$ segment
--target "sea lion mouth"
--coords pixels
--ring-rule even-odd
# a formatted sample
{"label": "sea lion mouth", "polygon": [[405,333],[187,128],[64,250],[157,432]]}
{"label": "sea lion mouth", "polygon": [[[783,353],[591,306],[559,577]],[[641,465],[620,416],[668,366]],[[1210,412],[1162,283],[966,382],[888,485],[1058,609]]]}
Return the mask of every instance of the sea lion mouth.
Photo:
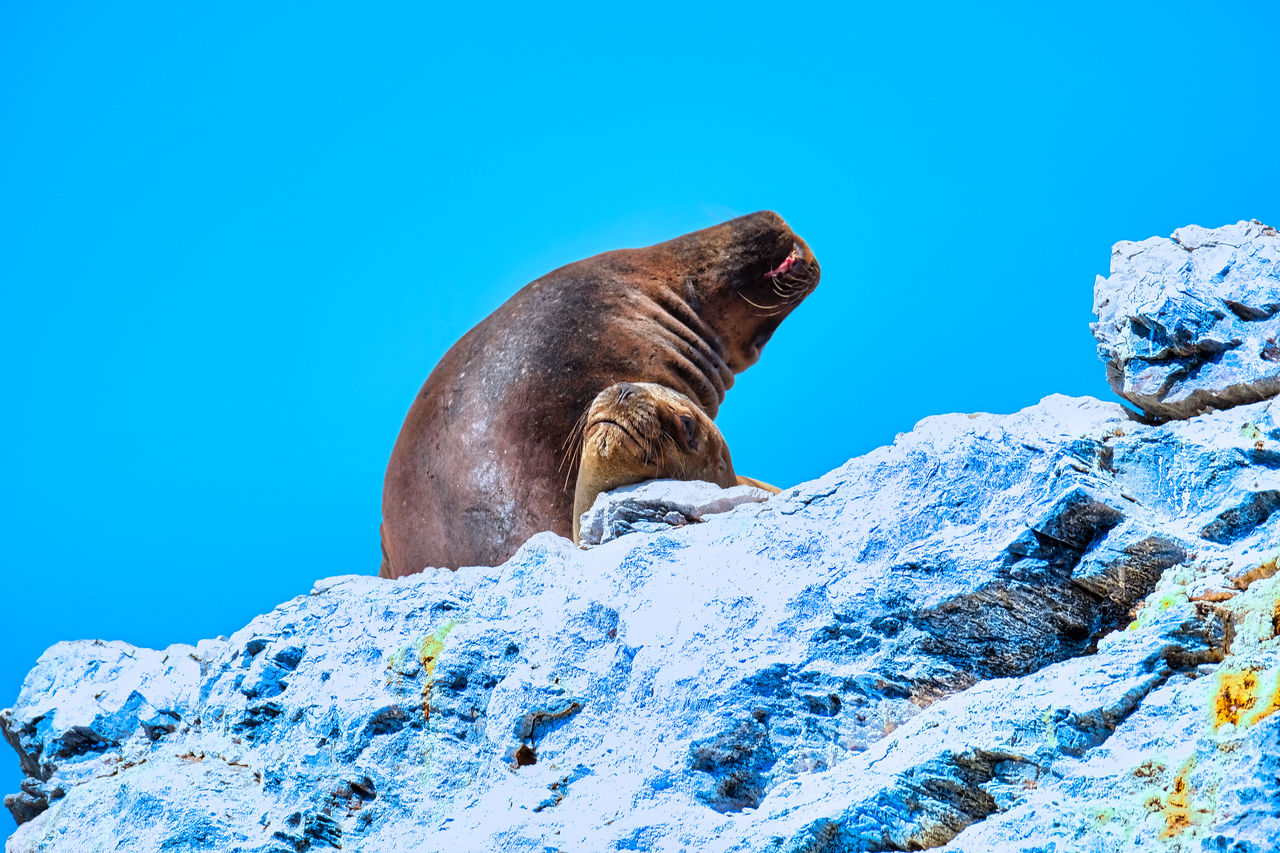
{"label": "sea lion mouth", "polygon": [[798,243],[793,243],[793,247],[791,251],[783,261],[776,267],[770,270],[764,274],[765,277],[775,280],[789,273],[796,267],[804,263],[804,255],[803,250]]}

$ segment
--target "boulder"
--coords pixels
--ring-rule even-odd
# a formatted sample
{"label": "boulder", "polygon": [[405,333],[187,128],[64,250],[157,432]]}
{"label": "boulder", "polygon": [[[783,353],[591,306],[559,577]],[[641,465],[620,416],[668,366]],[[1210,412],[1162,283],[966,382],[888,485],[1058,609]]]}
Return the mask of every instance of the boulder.
{"label": "boulder", "polygon": [[1171,237],[1119,242],[1113,247],[1109,277],[1098,276],[1095,286],[1093,332],[1113,390],[1154,419],[1188,418],[1202,412],[1268,399],[1280,393],[1280,236],[1277,231],[1254,220],[1212,229],[1190,226],[1176,230]]}

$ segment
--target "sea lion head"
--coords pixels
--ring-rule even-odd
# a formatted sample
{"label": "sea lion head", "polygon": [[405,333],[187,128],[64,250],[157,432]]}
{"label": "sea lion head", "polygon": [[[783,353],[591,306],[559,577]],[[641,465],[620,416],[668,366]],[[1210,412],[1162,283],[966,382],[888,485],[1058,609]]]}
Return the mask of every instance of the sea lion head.
{"label": "sea lion head", "polygon": [[719,338],[725,363],[735,374],[754,364],[777,327],[796,306],[816,288],[821,275],[820,265],[805,241],[792,231],[782,218],[772,211],[761,211],[680,237],[661,245],[670,247],[682,276],[683,298]]}
{"label": "sea lion head", "polygon": [[688,397],[665,386],[646,382],[623,382],[608,387],[597,395],[584,414],[580,435],[581,451],[574,505],[573,532],[577,541],[581,516],[602,492],[651,479],[701,480],[728,487],[738,483],[725,439],[710,418]]}

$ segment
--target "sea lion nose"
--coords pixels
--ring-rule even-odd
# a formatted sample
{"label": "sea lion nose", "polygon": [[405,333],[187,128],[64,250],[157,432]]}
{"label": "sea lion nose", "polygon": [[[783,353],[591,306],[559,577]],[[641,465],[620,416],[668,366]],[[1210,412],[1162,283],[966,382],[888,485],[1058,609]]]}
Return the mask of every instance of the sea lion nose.
{"label": "sea lion nose", "polygon": [[617,395],[616,402],[621,403],[623,402],[634,394],[636,389],[634,385],[630,383],[621,383]]}

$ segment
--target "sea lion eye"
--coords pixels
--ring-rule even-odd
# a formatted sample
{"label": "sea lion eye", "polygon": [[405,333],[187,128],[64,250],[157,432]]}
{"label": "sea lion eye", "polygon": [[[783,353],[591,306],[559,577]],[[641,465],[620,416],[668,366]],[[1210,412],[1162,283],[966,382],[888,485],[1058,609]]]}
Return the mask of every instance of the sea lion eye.
{"label": "sea lion eye", "polygon": [[681,415],[680,420],[685,432],[686,439],[690,448],[696,450],[697,448],[697,440],[696,427],[692,418],[686,415]]}

